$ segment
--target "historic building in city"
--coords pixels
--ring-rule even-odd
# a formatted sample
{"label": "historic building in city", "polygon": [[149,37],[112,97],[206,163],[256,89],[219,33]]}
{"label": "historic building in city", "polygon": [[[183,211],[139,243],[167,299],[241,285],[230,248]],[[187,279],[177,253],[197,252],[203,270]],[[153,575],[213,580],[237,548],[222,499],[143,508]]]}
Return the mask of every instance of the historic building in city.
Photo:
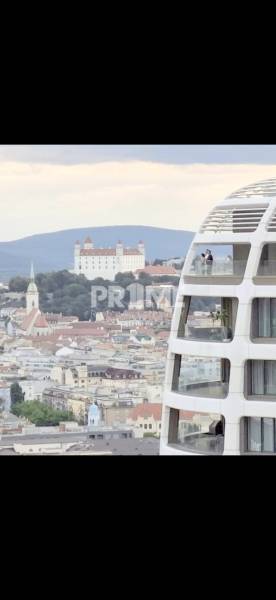
{"label": "historic building in city", "polygon": [[35,280],[33,264],[31,266],[30,281],[27,289],[26,296],[26,315],[21,325],[22,332],[26,335],[30,336],[34,336],[49,335],[52,331],[51,324],[47,321],[46,317],[39,309],[39,292]]}
{"label": "historic building in city", "polygon": [[[210,212],[194,239],[187,255],[179,285],[169,341],[162,419],[160,454],[221,454],[276,453],[276,178],[247,186],[230,195]],[[186,427],[181,420],[180,415],[182,410],[189,411]]]}
{"label": "historic building in city", "polygon": [[140,241],[137,248],[126,248],[120,240],[114,248],[95,248],[91,239],[87,236],[82,249],[79,241],[76,242],[74,252],[74,273],[77,275],[83,274],[89,281],[99,277],[110,280],[114,280],[117,273],[122,272],[134,272],[145,267],[145,250],[144,243]]}

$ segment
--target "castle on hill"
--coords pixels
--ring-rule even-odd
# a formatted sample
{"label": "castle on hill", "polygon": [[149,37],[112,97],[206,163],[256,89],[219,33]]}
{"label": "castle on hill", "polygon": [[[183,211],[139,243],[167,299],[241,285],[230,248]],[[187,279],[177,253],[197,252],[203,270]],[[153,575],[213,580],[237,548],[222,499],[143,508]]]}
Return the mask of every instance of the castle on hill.
{"label": "castle on hill", "polygon": [[123,243],[119,241],[114,248],[95,248],[91,238],[87,236],[82,249],[79,241],[76,242],[74,252],[74,273],[77,275],[83,274],[89,280],[100,278],[107,279],[113,281],[117,273],[122,272],[134,272],[138,269],[144,269],[145,265],[145,249],[144,244],[141,240],[136,248],[132,248],[124,247]]}

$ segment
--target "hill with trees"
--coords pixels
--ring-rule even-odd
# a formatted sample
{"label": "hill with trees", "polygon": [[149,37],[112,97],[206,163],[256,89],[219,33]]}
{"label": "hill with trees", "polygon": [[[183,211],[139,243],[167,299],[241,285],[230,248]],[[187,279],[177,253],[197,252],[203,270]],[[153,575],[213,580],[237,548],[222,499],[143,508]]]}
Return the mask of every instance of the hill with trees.
{"label": "hill with trees", "polygon": [[[127,273],[117,273],[114,282],[100,278],[90,281],[83,275],[75,275],[66,270],[48,273],[40,273],[36,275],[35,279],[39,292],[40,309],[44,312],[62,313],[66,316],[70,315],[74,315],[78,316],[80,320],[89,320],[93,315],[91,312],[91,286],[102,286],[107,288],[110,286],[120,286],[126,290],[125,296],[122,301],[124,308],[114,307],[114,310],[123,310],[128,308],[129,298],[129,293],[125,288],[134,283],[140,283],[145,286],[155,283],[171,283],[177,286],[179,281],[178,277],[167,276],[157,277],[151,277],[144,273],[140,274],[138,281],[131,272]],[[29,283],[29,279],[24,277],[16,276],[9,281],[9,288],[11,292],[26,292]],[[103,311],[108,309],[108,299],[99,303],[95,310]]]}

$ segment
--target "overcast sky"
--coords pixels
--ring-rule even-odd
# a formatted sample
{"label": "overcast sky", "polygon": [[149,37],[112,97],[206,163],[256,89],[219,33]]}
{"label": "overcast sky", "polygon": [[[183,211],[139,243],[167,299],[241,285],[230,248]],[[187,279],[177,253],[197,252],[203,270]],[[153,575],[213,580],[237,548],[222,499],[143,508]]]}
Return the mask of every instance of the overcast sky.
{"label": "overcast sky", "polygon": [[110,225],[147,225],[195,231],[209,210],[219,201],[239,187],[265,178],[276,177],[276,145],[266,146],[229,145],[187,146],[166,145],[84,146],[0,146],[0,176],[1,242],[40,233],[80,227]]}

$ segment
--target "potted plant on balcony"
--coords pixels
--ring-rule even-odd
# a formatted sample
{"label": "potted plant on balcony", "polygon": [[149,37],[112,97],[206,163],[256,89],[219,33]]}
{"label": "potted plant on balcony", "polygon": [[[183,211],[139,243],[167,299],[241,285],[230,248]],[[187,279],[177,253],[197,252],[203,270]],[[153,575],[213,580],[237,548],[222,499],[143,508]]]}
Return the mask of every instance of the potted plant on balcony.
{"label": "potted plant on balcony", "polygon": [[213,327],[215,323],[215,321],[220,321],[221,325],[221,332],[223,341],[226,341],[232,338],[232,333],[231,329],[228,324],[229,324],[229,315],[226,310],[222,309],[220,312],[219,310],[210,312],[210,318],[211,318],[213,322]]}

